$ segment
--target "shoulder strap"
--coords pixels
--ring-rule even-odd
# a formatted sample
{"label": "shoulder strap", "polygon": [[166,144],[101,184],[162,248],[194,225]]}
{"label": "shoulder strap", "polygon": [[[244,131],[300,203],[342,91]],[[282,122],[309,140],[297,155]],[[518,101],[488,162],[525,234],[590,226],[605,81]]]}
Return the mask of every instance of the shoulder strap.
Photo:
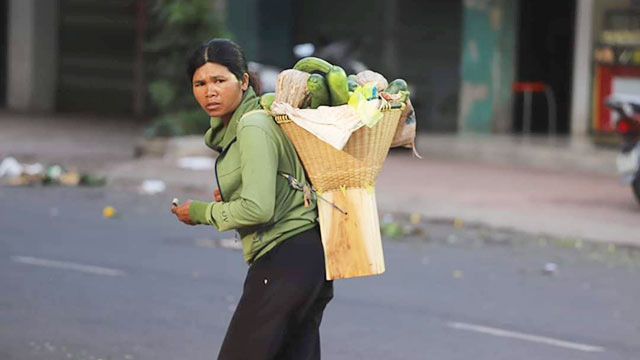
{"label": "shoulder strap", "polygon": [[267,115],[271,115],[270,114],[267,110],[261,109],[257,109],[249,111],[242,115],[241,119],[249,115],[259,113],[263,113]]}
{"label": "shoulder strap", "polygon": [[308,185],[302,185],[296,178],[289,174],[280,171],[279,174],[285,178],[288,182],[291,188],[298,191],[302,191],[304,194],[304,201],[305,207],[309,207],[310,200],[311,198],[323,200],[329,204],[335,209],[339,211],[345,215],[347,215],[347,212],[343,210],[335,204],[327,200],[323,197],[312,187]]}

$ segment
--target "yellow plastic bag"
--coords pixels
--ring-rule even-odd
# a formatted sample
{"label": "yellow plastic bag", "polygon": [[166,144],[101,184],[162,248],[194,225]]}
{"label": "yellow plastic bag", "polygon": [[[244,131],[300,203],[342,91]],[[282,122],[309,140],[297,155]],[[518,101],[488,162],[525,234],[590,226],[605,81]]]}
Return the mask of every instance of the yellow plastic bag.
{"label": "yellow plastic bag", "polygon": [[357,88],[350,97],[348,103],[349,106],[353,107],[363,123],[370,128],[371,128],[377,124],[383,116],[378,107],[378,103],[373,101],[368,100],[377,98],[377,90],[374,83],[367,83],[361,87]]}

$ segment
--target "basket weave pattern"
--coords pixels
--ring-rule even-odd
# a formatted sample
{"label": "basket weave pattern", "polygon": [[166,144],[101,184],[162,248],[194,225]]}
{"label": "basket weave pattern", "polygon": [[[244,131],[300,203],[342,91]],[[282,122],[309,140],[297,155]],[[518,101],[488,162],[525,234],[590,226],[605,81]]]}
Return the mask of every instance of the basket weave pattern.
{"label": "basket weave pattern", "polygon": [[311,183],[317,190],[322,192],[338,190],[342,188],[363,188],[374,185],[388,152],[395,133],[402,110],[398,109],[382,111],[383,117],[372,129],[364,126],[353,133],[342,151],[337,150],[293,122],[285,115],[275,116],[276,120],[294,146],[310,178]]}

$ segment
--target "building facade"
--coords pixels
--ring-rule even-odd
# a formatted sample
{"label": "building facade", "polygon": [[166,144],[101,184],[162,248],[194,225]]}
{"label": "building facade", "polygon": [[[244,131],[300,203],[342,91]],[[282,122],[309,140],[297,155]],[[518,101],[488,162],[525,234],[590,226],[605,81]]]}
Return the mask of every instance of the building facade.
{"label": "building facade", "polygon": [[5,17],[0,25],[4,30],[2,59],[4,74],[1,78],[0,88],[5,90],[0,102],[8,109],[17,111],[56,112],[82,112],[131,115],[142,113],[142,109],[137,104],[142,90],[136,81],[141,71],[136,68],[136,48],[138,11],[135,2],[127,0],[111,0],[107,1],[87,0],[0,0],[0,6],[7,10],[1,12]]}
{"label": "building facade", "polygon": [[[412,85],[412,99],[417,110],[420,132],[468,132],[510,134],[530,133],[585,136],[613,132],[611,120],[602,100],[611,92],[640,93],[637,79],[640,75],[640,7],[637,0],[519,0],[443,0],[423,1],[413,0],[304,2],[289,0],[211,0],[215,11],[223,13],[230,31],[245,50],[250,60],[283,68],[292,66],[296,59],[292,51],[295,44],[312,43],[319,49],[346,44],[351,47],[351,54],[368,67],[385,74],[390,80],[402,76]],[[15,111],[62,112],[86,112],[127,115],[145,114],[145,96],[144,71],[141,67],[140,39],[144,17],[138,0],[0,0],[0,106]]]}
{"label": "building facade", "polygon": [[556,134],[578,137],[606,135],[615,131],[609,111],[604,105],[604,99],[613,92],[640,95],[640,2],[632,0],[577,0],[558,1],[464,0],[460,98],[458,130],[485,133],[509,133]]}

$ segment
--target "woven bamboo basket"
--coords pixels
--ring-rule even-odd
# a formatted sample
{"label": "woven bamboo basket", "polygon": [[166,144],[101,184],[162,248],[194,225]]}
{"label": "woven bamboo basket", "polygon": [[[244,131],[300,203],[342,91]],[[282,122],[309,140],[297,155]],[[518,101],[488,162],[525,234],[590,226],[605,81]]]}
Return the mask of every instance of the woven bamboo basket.
{"label": "woven bamboo basket", "polygon": [[[342,151],[337,150],[293,122],[285,115],[276,115],[275,119],[293,144],[310,179],[312,185],[326,201],[318,201],[319,218],[326,263],[326,276],[328,280],[380,274],[385,271],[377,208],[374,188],[376,179],[382,167],[395,133],[402,109],[382,109],[383,118],[372,128],[364,126],[353,133]],[[330,202],[342,210],[335,209]]]}
{"label": "woven bamboo basket", "polygon": [[363,127],[353,133],[342,151],[337,150],[293,122],[285,115],[276,115],[276,121],[281,127],[294,146],[310,178],[312,184],[320,193],[347,188],[362,188],[373,186],[387,155],[403,109],[382,110],[383,117],[373,128]]}

